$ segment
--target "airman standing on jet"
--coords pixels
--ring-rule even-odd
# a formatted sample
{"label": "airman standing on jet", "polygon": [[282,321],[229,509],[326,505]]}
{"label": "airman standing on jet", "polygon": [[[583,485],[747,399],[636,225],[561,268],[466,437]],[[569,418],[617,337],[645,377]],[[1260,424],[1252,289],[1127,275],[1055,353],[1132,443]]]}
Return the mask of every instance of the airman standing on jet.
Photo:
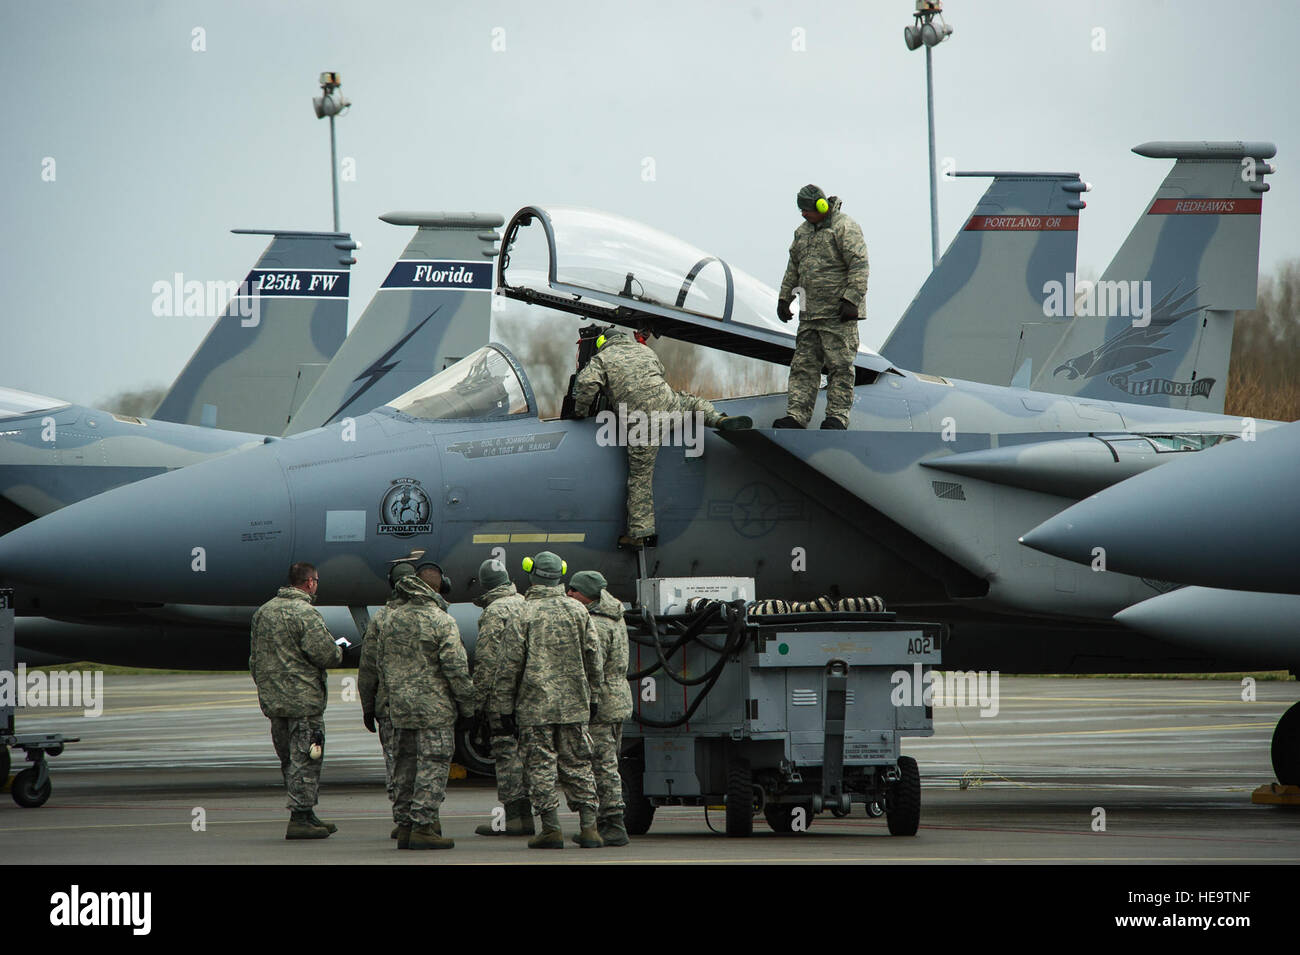
{"label": "airman standing on jet", "polygon": [[823,368],[827,375],[826,411],[821,429],[846,430],[853,399],[854,374],[853,365],[859,342],[858,322],[864,317],[869,270],[867,251],[860,226],[840,210],[840,198],[826,196],[820,188],[809,183],[798,192],[797,203],[805,222],[796,228],[778,298],[778,316],[783,323],[792,320],[791,306],[796,288],[802,289],[799,323],[789,377],[787,414],[773,423],[776,428],[806,428],[811,419]]}
{"label": "airman standing on jet", "polygon": [[589,731],[593,744],[593,771],[599,802],[597,818],[597,829],[606,846],[624,846],[630,842],[624,822],[624,806],[619,765],[623,723],[633,712],[633,702],[627,675],[629,652],[629,637],[623,618],[623,604],[607,591],[607,580],[598,571],[581,571],[570,578],[568,595],[586,606],[599,638],[604,658],[599,707],[589,725]]}
{"label": "airman standing on jet", "polygon": [[468,714],[473,707],[473,687],[466,654],[456,623],[446,611],[447,605],[439,591],[451,589],[445,586],[440,566],[426,562],[413,574],[401,578],[396,585],[407,601],[389,612],[381,628],[378,666],[380,683],[387,689],[394,734],[394,813],[399,826],[398,849],[450,849],[455,843],[442,835],[439,817],[454,751],[454,729],[459,711]]}
{"label": "airman standing on jet", "polygon": [[[409,562],[403,561],[395,564],[389,571],[389,582],[393,592],[385,607],[379,609],[370,619],[363,637],[361,654],[358,670],[358,690],[363,712],[363,723],[367,730],[374,733],[377,727],[385,762],[387,794],[391,804],[396,799],[393,779],[393,730],[388,708],[387,688],[380,683],[378,668],[379,648],[383,623],[392,608],[403,605],[406,601],[404,594],[396,589],[396,582],[405,576],[415,573],[415,567]],[[395,815],[391,838],[398,838],[399,833],[397,820]]]}
{"label": "airman standing on jet", "polygon": [[564,841],[558,818],[559,797],[556,785],[564,789],[570,811],[578,811],[581,828],[574,841],[583,848],[597,848],[603,845],[596,828],[598,799],[592,772],[592,746],[587,724],[596,711],[602,677],[603,660],[597,633],[584,606],[566,596],[561,580],[567,567],[555,553],[544,552],[523,561],[532,583],[525,597],[527,610],[519,633],[510,637],[500,648],[492,695],[491,709],[499,713],[503,732],[518,731],[533,809],[541,816],[543,830],[527,843],[530,848],[563,849]]}
{"label": "airman standing on jet", "polygon": [[256,610],[251,626],[249,670],[257,687],[260,709],[270,719],[273,744],[280,761],[291,813],[285,839],[324,839],[338,828],[321,820],[314,814],[323,760],[324,735],[323,712],[327,704],[327,668],[339,664],[343,654],[312,603],[320,580],[314,565],[300,561],[289,568],[289,585],[280,588],[276,596]]}
{"label": "airman standing on jet", "polygon": [[523,765],[517,736],[503,731],[500,715],[491,711],[490,700],[500,650],[503,642],[517,640],[527,611],[525,598],[518,593],[502,562],[494,557],[480,564],[478,579],[485,591],[473,602],[484,609],[479,621],[474,653],[474,691],[476,716],[488,724],[495,770],[498,797],[505,810],[505,829],[495,828],[491,823],[478,826],[475,831],[481,835],[535,835],[535,828],[523,774]]}
{"label": "airman standing on jet", "polygon": [[[597,340],[597,352],[577,376],[574,392],[574,408],[579,417],[586,417],[598,392],[605,389],[612,407],[626,420],[641,414],[647,421],[661,421],[664,413],[679,413],[682,420],[700,413],[705,426],[726,430],[746,429],[753,425],[747,416],[729,416],[720,412],[708,401],[686,393],[674,392],[665,380],[664,368],[657,355],[647,346],[621,332],[610,331]],[[640,546],[656,533],[653,500],[653,476],[660,438],[659,427],[646,428],[646,441],[628,439],[628,462],[627,497],[628,531],[619,543]]]}

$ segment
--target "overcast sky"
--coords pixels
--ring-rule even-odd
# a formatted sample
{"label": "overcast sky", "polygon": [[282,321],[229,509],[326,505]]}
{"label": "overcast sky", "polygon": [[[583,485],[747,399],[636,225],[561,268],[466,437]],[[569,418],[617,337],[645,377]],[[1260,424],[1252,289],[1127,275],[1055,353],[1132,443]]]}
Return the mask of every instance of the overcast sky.
{"label": "overcast sky", "polygon": [[[5,299],[0,384],[88,404],[127,388],[170,384],[209,327],[212,319],[153,317],[153,284],[178,272],[199,281],[241,279],[265,243],[261,237],[230,235],[231,228],[329,229],[331,213],[327,125],[310,108],[321,70],[340,70],[352,110],[338,121],[339,157],[352,160],[357,178],[341,184],[342,227],[363,243],[353,275],[351,319],[356,320],[411,234],[376,216],[395,209],[512,212],[526,203],[573,203],[607,209],[669,231],[776,286],[798,216],[793,195],[809,180],[838,195],[864,229],[872,265],[864,343],[878,345],[930,270],[924,60],[901,41],[913,7],[909,0],[706,2],[218,2],[5,3],[0,59],[3,86],[0,215],[8,234],[0,274]],[[1076,170],[1095,185],[1080,223],[1079,271],[1100,274],[1169,168],[1169,161],[1137,158],[1129,147],[1153,139],[1243,139],[1275,141],[1280,169],[1264,202],[1261,268],[1300,255],[1298,191],[1287,159],[1297,151],[1297,54],[1290,36],[1295,10],[1286,3],[948,0],[944,11],[955,35],[934,52],[938,153],[963,169]],[[940,245],[945,248],[986,186],[983,180],[940,180]]]}

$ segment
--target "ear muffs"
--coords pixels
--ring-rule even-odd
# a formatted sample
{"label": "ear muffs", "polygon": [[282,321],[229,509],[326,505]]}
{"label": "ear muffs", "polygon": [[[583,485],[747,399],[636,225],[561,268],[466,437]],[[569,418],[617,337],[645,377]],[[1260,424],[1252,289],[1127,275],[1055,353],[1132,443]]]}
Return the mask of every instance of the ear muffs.
{"label": "ear muffs", "polygon": [[439,590],[440,595],[446,597],[451,593],[452,583],[450,578],[439,564],[435,562],[428,561],[419,565],[416,569],[417,575],[424,567],[431,566],[437,569],[441,575],[441,580]]}
{"label": "ear muffs", "polygon": [[597,350],[601,349],[605,345],[607,340],[605,335],[601,334],[596,340],[596,346]]}
{"label": "ear muffs", "polygon": [[534,566],[534,562],[532,556],[527,556],[523,558],[522,567],[525,573],[531,574]]}
{"label": "ear muffs", "polygon": [[816,201],[815,209],[820,213],[826,213],[829,209],[829,204],[825,198],[821,198]]}
{"label": "ear muffs", "polygon": [[561,576],[567,575],[567,562],[562,559]]}

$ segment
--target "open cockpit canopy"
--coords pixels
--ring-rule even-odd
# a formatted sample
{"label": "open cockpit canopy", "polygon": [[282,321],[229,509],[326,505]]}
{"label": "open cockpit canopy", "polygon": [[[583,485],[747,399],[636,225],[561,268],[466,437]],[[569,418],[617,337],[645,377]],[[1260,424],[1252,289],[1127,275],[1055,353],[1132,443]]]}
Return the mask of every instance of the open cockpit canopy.
{"label": "open cockpit canopy", "polygon": [[[775,318],[776,292],[723,260],[650,226],[602,211],[560,206],[526,206],[514,215],[507,228],[498,259],[497,290],[504,295],[600,321],[653,330],[656,334],[787,366],[793,354],[795,336]],[[871,380],[890,364],[874,352],[860,351],[856,362],[859,384]]]}

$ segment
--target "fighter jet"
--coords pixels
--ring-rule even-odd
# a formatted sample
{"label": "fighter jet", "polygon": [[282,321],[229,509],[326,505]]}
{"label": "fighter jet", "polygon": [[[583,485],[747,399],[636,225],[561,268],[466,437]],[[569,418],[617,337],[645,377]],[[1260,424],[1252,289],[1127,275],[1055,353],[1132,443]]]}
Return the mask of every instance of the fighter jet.
{"label": "fighter jet", "polygon": [[[1115,447],[1147,435],[1191,435],[1190,443],[1212,444],[1239,431],[1240,421],[1225,416],[1028,392],[906,372],[877,355],[860,352],[855,403],[847,434],[759,431],[703,435],[701,457],[663,451],[657,473],[658,546],[645,557],[653,575],[753,574],[762,593],[797,599],[871,593],[971,628],[1031,622],[1114,631],[1113,614],[1156,592],[1151,584],[1125,574],[1087,574],[1069,562],[1033,555],[1018,544],[1018,537],[1080,496],[1167,460],[1168,454],[1120,455]],[[640,570],[636,555],[619,551],[625,466],[607,422],[538,419],[532,389],[518,362],[501,346],[488,346],[372,413],[119,490],[54,514],[0,541],[0,568],[21,580],[56,583],[95,577],[83,586],[149,603],[257,604],[292,560],[312,560],[321,569],[321,601],[356,606],[378,603],[387,592],[384,570],[396,547],[422,547],[465,581],[494,550],[514,558],[543,543],[563,550],[571,566],[600,566],[616,592],[631,593]],[[722,261],[637,223],[586,210],[527,206],[508,226],[498,262],[497,288],[507,296],[566,310],[600,322],[640,327],[768,360],[788,360],[794,341],[778,329],[754,281]],[[724,410],[761,420],[779,418],[783,395],[723,401]],[[411,520],[392,519],[389,504],[423,500]],[[121,549],[131,561],[106,559]]]}

